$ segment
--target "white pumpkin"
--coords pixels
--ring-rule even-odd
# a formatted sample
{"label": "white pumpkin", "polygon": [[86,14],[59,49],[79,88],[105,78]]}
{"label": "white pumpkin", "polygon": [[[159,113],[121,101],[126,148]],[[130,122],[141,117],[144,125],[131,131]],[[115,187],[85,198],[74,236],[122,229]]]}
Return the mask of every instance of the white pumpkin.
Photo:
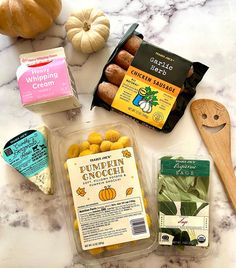
{"label": "white pumpkin", "polygon": [[95,52],[103,48],[108,38],[110,29],[110,23],[106,15],[100,10],[91,8],[89,9],[82,9],[76,12],[71,14],[66,23],[65,28],[67,32],[67,37],[71,42],[74,48],[84,53],[90,53]]}

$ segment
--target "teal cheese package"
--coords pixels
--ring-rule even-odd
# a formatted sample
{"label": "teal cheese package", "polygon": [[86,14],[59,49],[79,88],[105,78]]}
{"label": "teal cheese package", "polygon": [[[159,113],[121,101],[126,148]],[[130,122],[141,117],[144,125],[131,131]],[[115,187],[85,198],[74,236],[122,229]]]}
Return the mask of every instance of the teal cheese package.
{"label": "teal cheese package", "polygon": [[42,191],[46,194],[50,194],[53,192],[52,187],[51,157],[50,153],[49,138],[49,132],[47,128],[43,126],[37,129],[29,130],[22,133],[13,138],[6,143],[3,149],[2,154],[3,159],[11,166],[17,170],[18,172],[31,181]]}

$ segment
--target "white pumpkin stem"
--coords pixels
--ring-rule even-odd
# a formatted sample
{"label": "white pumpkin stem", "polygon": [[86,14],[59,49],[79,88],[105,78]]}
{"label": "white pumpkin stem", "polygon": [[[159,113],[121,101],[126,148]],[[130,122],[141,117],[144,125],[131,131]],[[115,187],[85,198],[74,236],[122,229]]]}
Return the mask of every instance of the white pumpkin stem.
{"label": "white pumpkin stem", "polygon": [[83,28],[85,31],[89,31],[91,27],[92,26],[85,21],[83,27]]}

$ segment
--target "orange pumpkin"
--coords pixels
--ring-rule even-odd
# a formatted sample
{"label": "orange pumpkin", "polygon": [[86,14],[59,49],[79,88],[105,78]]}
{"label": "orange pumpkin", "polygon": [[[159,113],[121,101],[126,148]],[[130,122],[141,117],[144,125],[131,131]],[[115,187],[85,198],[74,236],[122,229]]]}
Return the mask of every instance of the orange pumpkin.
{"label": "orange pumpkin", "polygon": [[116,197],[116,192],[114,188],[106,187],[105,185],[104,189],[100,190],[99,194],[99,198],[101,201],[105,201],[112,200]]}
{"label": "orange pumpkin", "polygon": [[59,14],[61,10],[61,0],[46,0],[42,1],[34,0],[16,0],[12,1],[8,0],[0,1],[0,33],[14,37],[20,36],[24,38],[31,38],[35,37],[38,33],[42,32],[48,29]]}

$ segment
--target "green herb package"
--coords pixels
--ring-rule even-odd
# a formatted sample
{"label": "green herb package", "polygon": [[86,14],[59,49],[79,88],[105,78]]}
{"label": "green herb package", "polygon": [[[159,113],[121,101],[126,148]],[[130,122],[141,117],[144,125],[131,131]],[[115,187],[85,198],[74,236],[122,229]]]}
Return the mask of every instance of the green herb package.
{"label": "green herb package", "polygon": [[[210,171],[210,162],[209,158],[190,157],[180,156],[172,156],[163,156],[158,159],[157,175],[158,187],[157,193],[158,215],[158,243],[160,247],[172,253],[174,252],[189,255],[192,250],[197,251],[207,251],[210,243],[210,214],[209,193]],[[159,252],[163,252],[161,248]]]}

